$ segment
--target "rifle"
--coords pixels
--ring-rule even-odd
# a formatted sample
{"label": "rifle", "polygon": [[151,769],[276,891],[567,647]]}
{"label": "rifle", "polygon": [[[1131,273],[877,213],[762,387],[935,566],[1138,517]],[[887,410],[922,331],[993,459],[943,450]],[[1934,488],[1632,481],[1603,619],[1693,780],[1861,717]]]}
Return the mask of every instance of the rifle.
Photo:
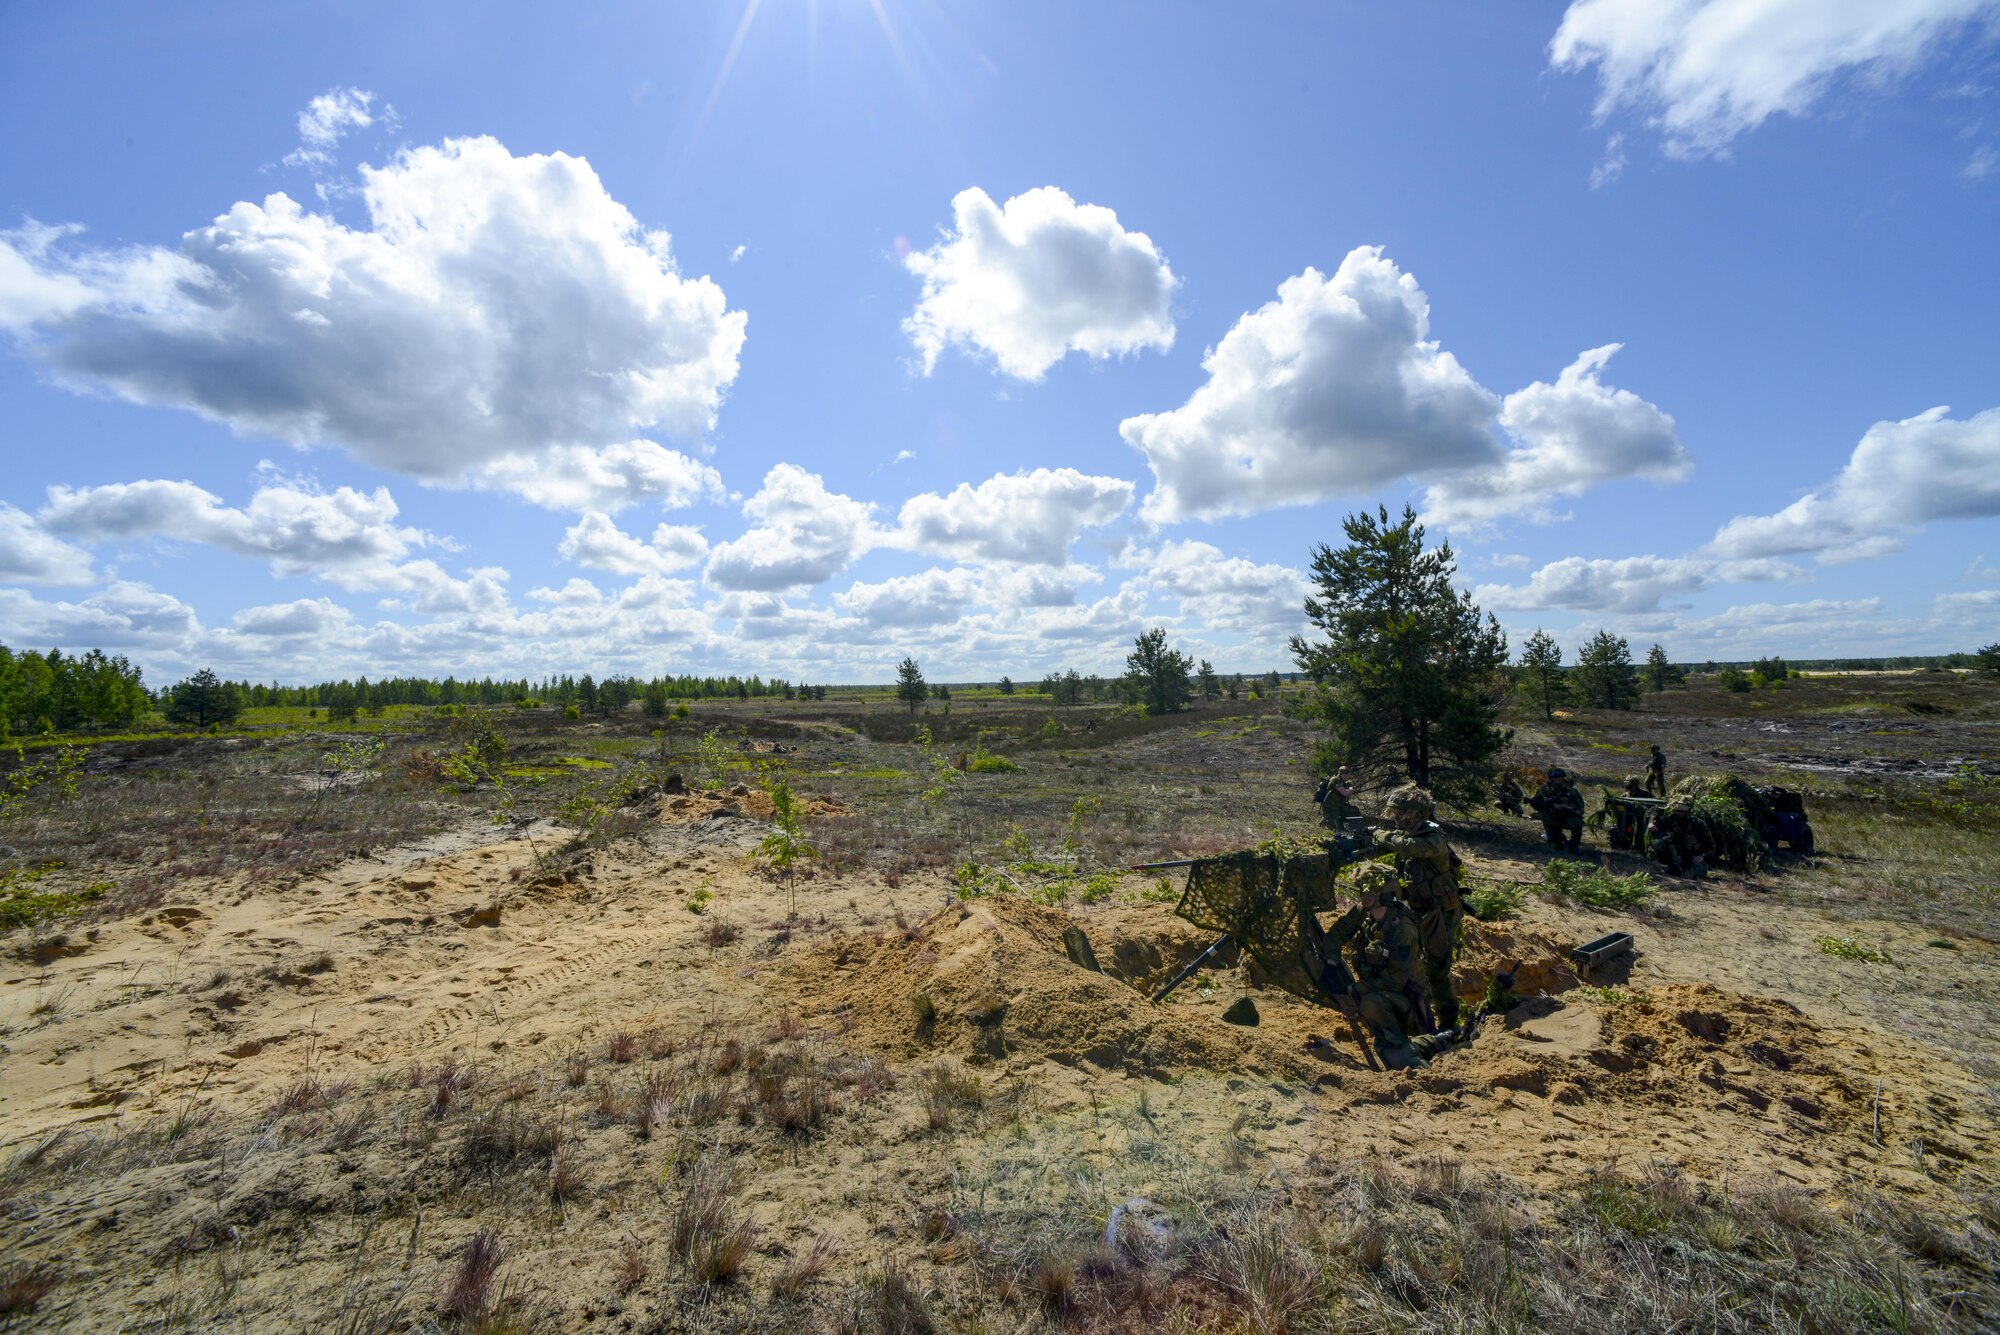
{"label": "rifle", "polygon": [[1355,1040],[1359,1045],[1370,1068],[1379,1071],[1383,1069],[1361,1020],[1358,1004],[1359,993],[1358,984],[1337,950],[1327,951],[1320,981],[1321,989],[1334,999],[1336,1007],[1347,1020]]}

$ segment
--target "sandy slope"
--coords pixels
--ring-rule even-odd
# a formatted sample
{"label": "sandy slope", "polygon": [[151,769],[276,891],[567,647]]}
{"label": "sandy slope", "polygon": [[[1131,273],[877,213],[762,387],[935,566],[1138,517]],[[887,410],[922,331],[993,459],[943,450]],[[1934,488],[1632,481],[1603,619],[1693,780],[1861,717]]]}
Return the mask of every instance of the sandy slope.
{"label": "sandy slope", "polygon": [[[1883,928],[1905,970],[1828,960],[1811,943],[1825,921],[1725,884],[1673,896],[1670,918],[1630,922],[1643,951],[1619,985],[1637,1001],[1584,1000],[1555,952],[1606,927],[1608,919],[1539,906],[1490,938],[1477,928],[1468,964],[1522,957],[1549,990],[1421,1073],[1369,1071],[1338,1016],[1282,994],[1258,991],[1259,1027],[1225,1025],[1219,1015],[1247,986],[1229,969],[1154,1009],[1141,991],[1205,943],[1164,904],[1115,903],[1064,913],[1010,897],[952,903],[943,883],[811,880],[798,888],[800,919],[787,925],[788,892],[754,870],[748,855],[765,826],[706,806],[661,809],[643,837],[609,847],[567,881],[537,876],[533,854],[551,835],[470,828],[285,889],[203,888],[141,920],[107,924],[0,968],[0,1142],[18,1148],[64,1126],[143,1128],[200,1106],[255,1120],[302,1075],[395,1087],[411,1067],[456,1058],[557,1091],[562,1059],[619,1031],[660,1035],[663,1051],[724,1040],[824,1042],[904,1073],[956,1054],[1014,1100],[1007,1120],[945,1147],[924,1125],[912,1081],[870,1100],[852,1096],[836,1131],[808,1141],[767,1139],[734,1150],[765,1155],[746,1198],[778,1254],[823,1231],[839,1237],[853,1266],[896,1247],[926,1203],[1015,1154],[1095,1167],[1110,1193],[1144,1195],[1164,1169],[1132,1150],[1140,1139],[1204,1157],[1232,1142],[1273,1164],[1315,1150],[1445,1153],[1543,1185],[1568,1182],[1607,1162],[1665,1157],[1704,1177],[1771,1176],[1838,1191],[1857,1178],[1921,1194],[1942,1190],[1929,1174],[1990,1171],[1997,1152],[1992,1092],[1969,1068],[1993,1061],[1993,1035],[1955,1055],[1907,1034],[1949,1028],[1952,1007],[1994,1006],[1995,951],[1977,942],[1931,953]],[[90,1226],[121,1207],[80,1187],[0,1224],[0,1242],[109,1278],[120,1255],[159,1254],[189,1221],[175,1193],[195,1193],[214,1176],[170,1164],[125,1183],[125,1224],[113,1237]],[[538,1243],[574,1321],[608,1289],[609,1248],[676,1150],[596,1124],[582,1139],[598,1203]],[[410,1193],[391,1147],[343,1163],[266,1140],[227,1190],[304,1193],[311,1211],[336,1212],[357,1192]],[[246,1279],[245,1302],[337,1287],[358,1235],[335,1229]],[[50,1321],[107,1325],[154,1281],[129,1276],[89,1298],[74,1284]],[[1085,927],[1111,976],[1080,970],[1062,954],[1061,931],[1072,919]],[[443,1267],[459,1235],[435,1223],[413,1249]],[[711,945],[718,921],[741,934]]]}

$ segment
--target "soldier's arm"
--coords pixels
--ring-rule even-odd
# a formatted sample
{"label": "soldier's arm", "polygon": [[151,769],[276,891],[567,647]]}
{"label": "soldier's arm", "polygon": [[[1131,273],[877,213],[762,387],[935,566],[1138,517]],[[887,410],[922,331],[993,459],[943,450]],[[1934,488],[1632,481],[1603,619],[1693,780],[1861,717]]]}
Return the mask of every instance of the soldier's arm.
{"label": "soldier's arm", "polygon": [[1449,849],[1441,831],[1433,829],[1412,834],[1400,830],[1383,829],[1376,832],[1376,842],[1382,847],[1393,851],[1398,857],[1418,861],[1427,861],[1449,866]]}
{"label": "soldier's arm", "polygon": [[1328,947],[1338,953],[1360,930],[1365,918],[1365,910],[1357,904],[1348,910],[1325,931],[1325,940]]}

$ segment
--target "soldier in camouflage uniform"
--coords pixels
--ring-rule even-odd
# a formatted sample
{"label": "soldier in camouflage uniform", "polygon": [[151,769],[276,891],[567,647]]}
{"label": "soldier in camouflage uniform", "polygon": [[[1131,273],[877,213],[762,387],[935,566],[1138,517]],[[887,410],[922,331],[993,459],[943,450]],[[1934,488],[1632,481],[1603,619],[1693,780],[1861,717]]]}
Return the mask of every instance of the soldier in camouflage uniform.
{"label": "soldier in camouflage uniform", "polygon": [[1637,775],[1627,775],[1624,780],[1624,795],[1632,797],[1647,797],[1648,793],[1645,783]]}
{"label": "soldier in camouflage uniform", "polygon": [[1432,1006],[1438,1025],[1449,1029],[1457,1024],[1458,1004],[1450,978],[1459,927],[1464,915],[1454,867],[1456,859],[1440,826],[1434,822],[1435,807],[1430,793],[1412,783],[1393,790],[1385,804],[1385,815],[1395,828],[1375,831],[1376,845],[1393,853],[1403,884],[1403,898],[1418,929]]}
{"label": "soldier in camouflage uniform", "polygon": [[1352,968],[1359,992],[1358,1009],[1384,1066],[1391,1070],[1428,1066],[1422,1051],[1431,1045],[1424,1020],[1424,959],[1417,928],[1394,897],[1395,873],[1378,864],[1365,864],[1353,873],[1360,901],[1326,929],[1324,949],[1339,953],[1353,945]]}
{"label": "soldier in camouflage uniform", "polygon": [[1650,857],[1674,875],[1705,876],[1709,842],[1694,819],[1690,799],[1681,798],[1656,811],[1647,831],[1645,848]]}
{"label": "soldier in camouflage uniform", "polygon": [[1359,808],[1354,805],[1355,785],[1350,771],[1343,765],[1334,775],[1323,778],[1315,790],[1314,801],[1320,807],[1322,824],[1331,830],[1342,831],[1348,818],[1361,815]]}
{"label": "soldier in camouflage uniform", "polygon": [[1584,803],[1581,795],[1570,781],[1564,769],[1557,767],[1549,770],[1547,779],[1530,801],[1544,825],[1545,840],[1559,850],[1566,847],[1572,852],[1580,849],[1584,820]]}
{"label": "soldier in camouflage uniform", "polygon": [[1668,796],[1668,787],[1666,777],[1666,757],[1659,744],[1652,744],[1645,784],[1647,793],[1664,798]]}
{"label": "soldier in camouflage uniform", "polygon": [[1496,787],[1496,807],[1504,813],[1517,817],[1522,817],[1525,796],[1519,784],[1512,774],[1502,774]]}

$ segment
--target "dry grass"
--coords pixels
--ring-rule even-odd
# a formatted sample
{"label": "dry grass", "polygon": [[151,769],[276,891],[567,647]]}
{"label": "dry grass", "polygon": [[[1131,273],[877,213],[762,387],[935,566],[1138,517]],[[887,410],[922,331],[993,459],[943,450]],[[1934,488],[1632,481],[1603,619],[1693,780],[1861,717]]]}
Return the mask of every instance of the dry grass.
{"label": "dry grass", "polygon": [[985,1086],[979,1075],[954,1058],[947,1058],[925,1069],[920,1077],[918,1087],[928,1126],[933,1130],[944,1131],[953,1127],[962,1113],[976,1111],[985,1104]]}
{"label": "dry grass", "polygon": [[447,1281],[438,1305],[441,1314],[468,1326],[484,1320],[493,1313],[495,1296],[495,1281],[508,1255],[508,1248],[492,1231],[482,1229],[475,1232],[462,1249],[458,1260]]}
{"label": "dry grass", "polygon": [[697,1284],[708,1285],[726,1282],[740,1273],[756,1240],[757,1230],[740,1212],[735,1203],[736,1182],[734,1170],[724,1155],[712,1149],[694,1162],[685,1173],[670,1216],[669,1240],[672,1252]]}

